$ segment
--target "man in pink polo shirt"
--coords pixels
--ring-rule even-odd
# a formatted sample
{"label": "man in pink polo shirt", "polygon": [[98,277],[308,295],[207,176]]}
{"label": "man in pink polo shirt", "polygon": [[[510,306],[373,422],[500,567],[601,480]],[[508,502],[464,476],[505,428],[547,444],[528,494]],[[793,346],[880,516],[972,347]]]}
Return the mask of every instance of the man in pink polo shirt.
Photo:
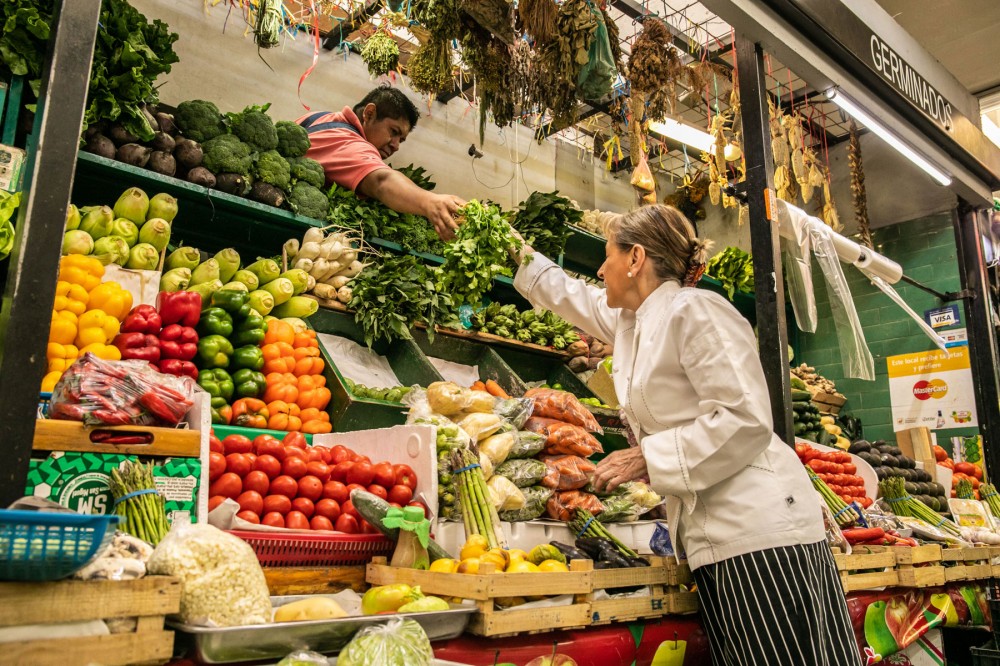
{"label": "man in pink polo shirt", "polygon": [[319,162],[325,169],[327,185],[334,183],[367,197],[376,199],[397,212],[421,215],[429,220],[440,237],[445,240],[452,238],[457,225],[454,214],[465,202],[456,196],[432,193],[421,188],[404,175],[385,164],[383,160],[394,154],[416,124],[420,115],[414,104],[398,89],[383,85],[371,91],[355,107],[345,107],[340,113],[320,112],[301,117],[297,122],[308,130],[311,144],[306,156]]}

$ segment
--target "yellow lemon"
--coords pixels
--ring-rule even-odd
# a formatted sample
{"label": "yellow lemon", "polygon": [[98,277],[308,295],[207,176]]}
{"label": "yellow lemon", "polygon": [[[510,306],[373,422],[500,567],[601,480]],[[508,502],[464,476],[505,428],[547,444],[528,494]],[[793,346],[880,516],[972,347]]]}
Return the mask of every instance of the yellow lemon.
{"label": "yellow lemon", "polygon": [[460,563],[454,559],[446,558],[442,559],[436,560],[430,564],[428,571],[444,573],[454,573]]}
{"label": "yellow lemon", "polygon": [[485,536],[476,534],[478,535],[473,535],[468,538],[463,547],[474,546],[481,548],[485,550],[489,549],[489,543]]}
{"label": "yellow lemon", "polygon": [[526,560],[528,555],[527,552],[521,549],[510,549],[507,551],[509,557],[512,561],[516,559],[522,561]]}
{"label": "yellow lemon", "polygon": [[463,559],[456,569],[456,573],[469,574],[479,574],[480,559],[473,557]]}
{"label": "yellow lemon", "polygon": [[507,565],[507,563],[503,556],[492,550],[482,554],[479,558],[480,563],[492,563],[496,572],[503,572]]}
{"label": "yellow lemon", "polygon": [[460,560],[464,560],[472,558],[478,558],[487,552],[487,548],[483,548],[478,545],[471,545],[467,544],[460,550]]}
{"label": "yellow lemon", "polygon": [[499,548],[493,548],[488,551],[488,553],[496,555],[503,559],[504,563],[504,569],[510,563],[511,559],[509,554],[506,550]]}
{"label": "yellow lemon", "polygon": [[548,559],[538,565],[538,570],[544,572],[565,572],[569,571],[568,567],[563,563],[556,560]]}
{"label": "yellow lemon", "polygon": [[539,568],[535,565],[525,560],[519,560],[517,561],[513,561],[506,571],[508,573],[529,573],[538,572]]}

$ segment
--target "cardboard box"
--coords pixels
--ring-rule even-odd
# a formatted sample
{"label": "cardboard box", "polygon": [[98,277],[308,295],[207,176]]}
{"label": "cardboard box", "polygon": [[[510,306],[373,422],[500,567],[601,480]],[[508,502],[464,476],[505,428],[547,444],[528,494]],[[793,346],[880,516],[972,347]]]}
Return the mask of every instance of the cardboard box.
{"label": "cardboard box", "polygon": [[938,481],[938,471],[936,463],[936,457],[933,451],[933,442],[931,430],[926,427],[917,427],[896,432],[897,444],[903,454],[921,464],[922,468],[929,473],[934,481]]}
{"label": "cardboard box", "polygon": [[615,409],[619,408],[619,403],[611,375],[604,366],[598,366],[587,383],[587,387],[604,403]]}

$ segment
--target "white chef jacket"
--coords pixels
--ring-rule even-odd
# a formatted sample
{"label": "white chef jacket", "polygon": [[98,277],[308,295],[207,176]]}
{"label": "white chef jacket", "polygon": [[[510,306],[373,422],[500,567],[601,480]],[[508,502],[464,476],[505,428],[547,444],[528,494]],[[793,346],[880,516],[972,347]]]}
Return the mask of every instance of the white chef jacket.
{"label": "white chef jacket", "polygon": [[534,305],[550,309],[579,328],[614,345],[613,380],[619,400],[642,448],[653,489],[665,497],[672,543],[684,545],[691,568],[769,548],[812,543],[825,539],[819,498],[794,451],[773,433],[768,392],[751,326],[725,298],[705,290],[681,287],[678,282],[666,281],[635,312],[608,307],[605,290],[568,276],[557,265],[536,252],[528,263],[520,266],[515,279],[515,288]]}

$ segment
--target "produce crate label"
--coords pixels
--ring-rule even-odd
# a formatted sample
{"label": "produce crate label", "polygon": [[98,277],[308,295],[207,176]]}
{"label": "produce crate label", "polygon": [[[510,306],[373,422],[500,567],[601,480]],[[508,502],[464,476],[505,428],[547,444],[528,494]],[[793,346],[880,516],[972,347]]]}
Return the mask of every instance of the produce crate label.
{"label": "produce crate label", "polygon": [[[47,459],[31,459],[27,483],[26,494],[49,499],[82,514],[107,514],[113,512],[113,499],[109,485],[110,472],[127,460],[138,461],[138,456],[69,452],[53,452]],[[195,458],[154,459],[153,475],[157,489],[163,493],[168,520],[187,518],[194,520],[201,467],[201,461]]]}

